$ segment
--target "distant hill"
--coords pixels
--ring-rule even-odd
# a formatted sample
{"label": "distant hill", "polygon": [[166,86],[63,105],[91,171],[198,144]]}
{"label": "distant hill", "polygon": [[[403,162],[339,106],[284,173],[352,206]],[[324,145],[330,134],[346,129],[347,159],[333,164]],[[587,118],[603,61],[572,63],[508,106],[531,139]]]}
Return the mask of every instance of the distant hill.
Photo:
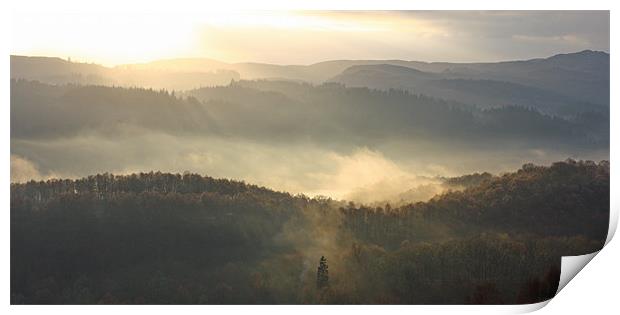
{"label": "distant hill", "polygon": [[141,67],[137,66],[123,66],[110,68],[94,64],[72,62],[58,58],[38,57],[11,56],[11,78],[33,80],[51,84],[71,84],[140,87],[174,90],[178,90],[228,84],[232,80],[239,80],[240,76],[237,72],[216,67],[209,71],[163,69]]}
{"label": "distant hill", "polygon": [[586,111],[608,111],[609,103],[609,55],[601,52],[586,51],[573,54],[558,55],[545,59],[536,59],[524,61],[473,64],[429,63],[412,62],[406,65],[397,66],[388,64],[356,66],[350,67],[328,81],[342,83],[348,86],[361,86],[380,89],[402,89],[435,97],[488,107],[511,105],[530,106],[551,114],[568,115]]}
{"label": "distant hill", "polygon": [[245,79],[249,80],[260,79],[302,81],[318,84],[328,81],[343,83],[347,85],[384,89],[392,88],[403,89],[435,97],[484,106],[520,105],[533,107],[553,114],[570,115],[578,112],[596,110],[607,111],[609,106],[609,53],[585,50],[581,52],[555,55],[548,58],[488,63],[463,63],[427,62],[396,60],[335,60],[306,65],[281,65],[249,62],[241,63],[227,63],[205,58],[194,58],[161,60],[148,63],[122,65],[111,68],[91,64],[73,63],[57,58],[11,56],[11,77],[57,84],[71,83],[133,86],[185,90],[207,86],[226,85],[232,80]]}
{"label": "distant hill", "polygon": [[[550,57],[527,60],[484,63],[462,63],[428,62],[397,60],[333,60],[307,65],[280,65],[250,62],[236,63],[226,63],[204,58],[162,60],[144,64],[122,66],[166,70],[191,71],[212,71],[216,69],[225,69],[237,71],[243,79],[284,79],[320,83],[327,81],[351,67],[362,66],[376,66],[385,65],[405,67],[425,72],[440,74],[447,79],[470,79],[503,81],[546,89],[585,101],[603,104],[609,104],[609,53],[586,50],[580,52],[555,55]],[[576,85],[579,90],[572,90]],[[580,89],[579,84],[583,85]]]}
{"label": "distant hill", "polygon": [[283,65],[252,62],[228,63],[206,58],[185,58],[181,59],[175,59],[159,60],[147,63],[124,65],[118,67],[133,69],[148,69],[166,71],[196,71],[205,72],[212,71],[216,69],[225,69],[237,72],[241,74],[241,78],[246,80],[263,79],[280,80],[303,81],[316,84],[321,83],[340,73],[349,67],[359,65],[393,64],[396,65],[406,65],[410,62],[399,60],[336,60],[321,62],[309,65]]}
{"label": "distant hill", "polygon": [[10,72],[11,78],[21,78],[31,80],[37,80],[43,82],[57,84],[71,83],[92,84],[112,84],[116,83],[112,75],[112,69],[95,64],[71,62],[60,58],[52,57],[36,57],[18,56],[10,55]]}
{"label": "distant hill", "polygon": [[111,134],[129,128],[144,128],[176,135],[209,135],[232,136],[264,141],[276,141],[286,143],[304,141],[350,145],[372,146],[390,140],[402,139],[409,141],[417,139],[445,143],[458,142],[464,145],[493,146],[497,143],[515,142],[542,145],[601,148],[608,146],[609,128],[607,115],[593,112],[566,119],[549,116],[529,108],[513,106],[490,109],[480,109],[395,90],[386,92],[364,88],[348,88],[338,84],[313,85],[293,82],[261,81],[242,81],[223,86],[191,90],[178,97],[168,92],[137,88],[68,85],[54,86],[32,81],[12,80],[11,85],[11,132],[13,138],[19,139],[73,136],[85,131]]}

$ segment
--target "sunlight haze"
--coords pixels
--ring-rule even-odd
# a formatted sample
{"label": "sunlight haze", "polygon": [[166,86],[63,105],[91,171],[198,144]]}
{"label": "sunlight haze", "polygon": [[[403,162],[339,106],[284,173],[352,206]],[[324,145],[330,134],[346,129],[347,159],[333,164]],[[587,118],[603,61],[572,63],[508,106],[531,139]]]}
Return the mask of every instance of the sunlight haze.
{"label": "sunlight haze", "polygon": [[543,19],[538,11],[487,11],[475,12],[441,11],[238,11],[185,12],[181,11],[160,12],[100,11],[70,10],[61,12],[17,11],[13,18],[12,54],[38,56],[55,56],[76,61],[112,65],[149,62],[158,59],[197,57],[215,59],[227,62],[263,62],[281,64],[309,64],[332,59],[392,59],[459,62],[496,61],[532,58],[587,49],[609,51],[609,13],[604,11],[548,12]]}

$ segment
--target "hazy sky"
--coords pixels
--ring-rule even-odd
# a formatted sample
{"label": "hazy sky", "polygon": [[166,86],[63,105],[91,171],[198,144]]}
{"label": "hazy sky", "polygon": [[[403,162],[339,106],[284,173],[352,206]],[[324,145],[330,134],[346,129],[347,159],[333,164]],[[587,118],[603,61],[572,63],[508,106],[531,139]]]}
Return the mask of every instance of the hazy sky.
{"label": "hazy sky", "polygon": [[385,12],[359,11],[292,11],[179,12],[77,11],[54,13],[28,10],[13,12],[12,54],[54,56],[109,65],[150,61],[163,58],[204,57],[232,62],[251,61],[284,64],[306,64],[332,59],[395,59],[437,61],[493,61],[544,57],[563,52],[572,52],[587,49],[609,51],[609,11],[391,11]]}

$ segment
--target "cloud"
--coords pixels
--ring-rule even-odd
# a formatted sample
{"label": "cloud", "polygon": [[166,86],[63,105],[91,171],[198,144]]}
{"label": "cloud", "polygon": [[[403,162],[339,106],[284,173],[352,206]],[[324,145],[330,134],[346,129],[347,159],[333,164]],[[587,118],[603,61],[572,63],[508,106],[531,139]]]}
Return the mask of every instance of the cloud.
{"label": "cloud", "polygon": [[[157,58],[208,57],[233,62],[251,61],[284,64],[307,64],[333,59],[396,59],[434,61],[490,61],[534,58],[586,49],[609,51],[610,22],[609,11],[365,11],[237,12],[156,12],[95,12],[80,10],[69,13],[37,11],[22,11],[15,14],[12,53],[31,55],[35,54],[79,57],[86,60],[107,63],[145,62]],[[523,38],[538,38],[535,44]],[[116,36],[97,36],[112,33]],[[99,23],[103,20],[115,23]],[[138,33],[141,40],[135,41]]]}
{"label": "cloud", "polygon": [[548,43],[553,42],[571,45],[578,46],[586,46],[590,44],[588,40],[575,35],[569,34],[564,35],[546,36],[522,35],[513,35],[512,38],[518,41],[521,41],[535,43]]}

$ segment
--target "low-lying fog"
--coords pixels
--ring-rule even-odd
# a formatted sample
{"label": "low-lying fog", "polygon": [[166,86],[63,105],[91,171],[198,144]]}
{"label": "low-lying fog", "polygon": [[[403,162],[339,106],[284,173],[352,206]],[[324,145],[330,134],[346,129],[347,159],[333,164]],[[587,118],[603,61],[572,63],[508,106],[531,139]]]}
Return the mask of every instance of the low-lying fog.
{"label": "low-lying fog", "polygon": [[62,178],[73,178],[107,172],[118,174],[155,171],[181,173],[187,171],[220,178],[236,179],[291,193],[301,193],[311,196],[320,195],[366,203],[386,201],[412,201],[425,200],[444,190],[440,178],[484,171],[495,173],[514,170],[527,162],[545,164],[570,157],[584,159],[601,160],[609,156],[607,152],[590,152],[579,154],[549,151],[539,148],[528,149],[504,147],[483,151],[476,149],[454,148],[428,143],[387,143],[377,148],[357,147],[339,151],[328,149],[311,143],[287,144],[262,143],[230,138],[210,137],[182,137],[150,131],[134,131],[113,137],[92,132],[75,137],[38,140],[13,140],[11,144],[11,182],[21,182],[33,179]]}

